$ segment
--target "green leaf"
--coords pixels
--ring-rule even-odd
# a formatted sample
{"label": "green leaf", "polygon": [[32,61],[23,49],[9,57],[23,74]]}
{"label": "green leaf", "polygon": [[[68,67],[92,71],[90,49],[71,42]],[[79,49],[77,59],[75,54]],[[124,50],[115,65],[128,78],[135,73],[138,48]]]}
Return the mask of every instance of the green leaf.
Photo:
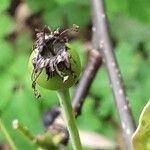
{"label": "green leaf", "polygon": [[1,0],[0,9],[0,15],[2,12],[3,14],[5,10],[6,12],[6,10],[10,4],[10,0]]}
{"label": "green leaf", "polygon": [[[111,91],[110,92],[110,87],[107,74],[106,75],[106,70],[103,68],[101,68],[98,72],[95,79],[92,84],[91,89],[90,87],[90,92],[96,96],[100,98],[100,97],[104,97],[109,95]],[[101,88],[101,92],[100,90]]]}
{"label": "green leaf", "polygon": [[114,102],[112,98],[111,94],[111,92],[108,96],[103,98],[100,102],[100,107],[98,108],[98,112],[100,117],[104,118],[108,116],[112,116],[113,114],[112,113],[114,105]]}
{"label": "green leaf", "polygon": [[10,44],[4,41],[5,40],[0,40],[0,54],[1,52],[0,57],[0,68],[2,68],[7,66],[9,66],[7,65],[12,63],[13,55],[13,50]]}
{"label": "green leaf", "polygon": [[110,20],[111,20],[117,15],[115,14],[122,13],[127,13],[128,12],[128,8],[129,2],[128,0],[124,1],[125,0],[114,0],[116,1],[112,0],[106,0],[105,3],[106,1],[106,6],[107,14]]}
{"label": "green leaf", "polygon": [[32,45],[32,41],[33,42],[31,37],[31,33],[29,32],[24,32],[20,34],[19,35],[16,41],[16,45],[15,50],[17,54],[15,55],[21,55],[19,54],[23,55],[25,52],[26,55],[24,56],[28,57],[29,55],[29,53],[31,53],[33,43]]}
{"label": "green leaf", "polygon": [[54,0],[60,5],[64,5],[68,3],[73,2],[73,0]]}
{"label": "green leaf", "polygon": [[27,4],[28,4],[32,12],[35,13],[43,9],[46,4],[47,6],[48,1],[46,0],[41,0],[43,1],[39,0],[27,0]]}
{"label": "green leaf", "polygon": [[133,135],[132,140],[133,150],[149,150],[150,148],[150,118],[149,120],[150,112],[150,99],[144,108],[140,116],[139,123],[138,127]]}
{"label": "green leaf", "polygon": [[39,0],[27,0],[27,4],[28,4],[30,8],[33,13],[36,13],[42,10],[47,10],[48,11],[49,9],[49,13],[50,15],[50,11],[56,8],[54,7],[57,7],[57,2],[56,4],[55,0],[41,0],[43,1]]}
{"label": "green leaf", "polygon": [[67,17],[68,23],[69,25],[76,24],[80,26],[80,27],[84,27],[84,26],[89,24],[90,22],[90,15],[89,6],[85,5],[80,5],[77,3],[72,4],[74,3],[66,5],[65,9],[64,7],[65,10],[64,10]]}
{"label": "green leaf", "polygon": [[137,63],[138,63],[139,60],[138,59],[135,54],[133,50],[133,48],[129,43],[122,41],[120,41],[117,46],[116,49],[116,55],[118,62],[121,72],[121,74],[122,74],[125,81],[128,80],[128,81],[133,79],[134,78],[136,73],[137,73],[138,67]]}
{"label": "green leaf", "polygon": [[130,16],[131,16],[139,20],[140,21],[142,21],[146,23],[150,23],[150,17],[149,19],[150,13],[150,8],[149,10],[150,1],[148,0],[141,0],[143,1],[139,0],[131,0],[133,1],[128,1],[129,3],[128,9]]}
{"label": "green leaf", "polygon": [[77,120],[77,121],[79,128],[86,130],[93,131],[98,131],[101,125],[100,121],[98,119],[94,113],[93,109],[92,105],[93,107],[93,98],[92,100],[89,96],[88,98],[87,96],[86,101],[84,104],[83,111],[82,109],[82,114]]}
{"label": "green leaf", "polygon": [[150,35],[150,30],[149,25],[146,25],[132,18],[125,16],[127,15],[122,15],[118,14],[120,15],[115,15],[117,16],[113,18],[111,25],[111,29],[113,37],[118,41],[122,41],[127,42],[134,48],[137,48],[137,46],[139,43],[140,42],[144,42],[149,41]]}
{"label": "green leaf", "polygon": [[4,38],[2,37],[6,36],[6,34],[12,30],[13,23],[11,19],[8,15],[4,14],[1,15],[0,13],[0,24],[1,22],[0,31],[0,38]]}
{"label": "green leaf", "polygon": [[98,113],[100,117],[106,117],[110,115],[114,115],[113,114],[115,110],[114,107],[111,106],[114,106],[114,100],[112,94],[110,83],[108,79],[108,77],[105,69],[103,68],[101,68],[98,72],[95,79],[92,84],[90,91],[91,94],[94,95],[99,98],[100,107],[98,109]]}
{"label": "green leaf", "polygon": [[55,29],[63,26],[63,18],[64,20],[63,15],[64,15],[63,10],[59,7],[54,8],[56,9],[50,10],[45,11],[43,18],[44,22],[53,29]]}
{"label": "green leaf", "polygon": [[[117,47],[116,45],[116,54],[119,66],[122,74],[127,92],[127,94],[129,97],[129,102],[131,106],[134,118],[136,121],[137,123],[138,119],[138,115],[140,114],[140,112],[144,106],[145,102],[145,100],[149,98],[149,76],[147,73],[149,63],[145,62],[141,56],[137,53],[134,51],[134,47],[129,43],[127,41],[121,40],[118,43]],[[145,89],[144,91],[143,93],[143,89]]]}
{"label": "green leaf", "polygon": [[0,90],[0,98],[1,96],[0,105],[0,111],[3,111],[0,113],[3,113],[9,105],[11,101],[11,98],[13,94],[13,89],[14,83],[15,83],[13,78],[12,75],[11,76],[8,72],[4,72],[0,74],[0,84],[2,88]]}
{"label": "green leaf", "polygon": [[25,75],[26,77],[27,74],[27,70],[28,72],[27,67],[28,61],[28,57],[24,55],[17,55],[10,67],[9,66],[8,72],[13,75],[16,79],[23,79]]}
{"label": "green leaf", "polygon": [[[33,134],[37,134],[43,131],[41,118],[38,101],[35,101],[32,96],[27,90],[23,89],[18,89],[13,95],[11,98],[11,102],[5,111],[2,115],[2,118],[8,130],[13,138],[15,142],[19,148],[20,149],[25,149],[23,150],[30,149],[32,147],[30,143],[24,139],[24,137],[17,132],[12,129],[11,124],[14,119],[18,119],[21,123],[25,125],[31,130]],[[24,145],[24,147],[22,148],[22,145]]]}

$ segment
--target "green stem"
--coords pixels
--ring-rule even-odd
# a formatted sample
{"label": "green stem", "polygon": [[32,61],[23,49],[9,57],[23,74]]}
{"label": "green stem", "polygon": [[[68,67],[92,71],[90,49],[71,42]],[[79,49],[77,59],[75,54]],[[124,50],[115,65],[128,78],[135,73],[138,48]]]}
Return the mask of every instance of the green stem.
{"label": "green stem", "polygon": [[31,142],[33,142],[35,139],[35,137],[30,131],[27,127],[21,124],[20,124],[18,120],[15,120],[11,123],[13,124],[13,128],[16,129],[24,136]]}
{"label": "green stem", "polygon": [[4,124],[3,125],[1,118],[0,121],[0,128],[8,142],[12,150],[17,150],[17,149],[14,143],[7,130]]}
{"label": "green stem", "polygon": [[42,134],[41,134],[34,136],[27,127],[23,125],[17,120],[13,120],[12,125],[13,128],[17,130],[32,143],[35,144],[41,148],[41,149],[44,148],[43,150],[46,149],[51,149],[55,150],[61,142],[63,137],[61,134],[56,134],[52,133],[52,131],[50,130]]}
{"label": "green stem", "polygon": [[70,137],[71,138],[74,150],[82,150],[82,148],[79,135],[77,127],[75,121],[74,112],[73,114],[72,106],[70,100],[70,98],[69,89],[65,89],[61,90],[58,90],[57,92],[59,99],[63,112],[66,122],[67,126],[69,131]]}

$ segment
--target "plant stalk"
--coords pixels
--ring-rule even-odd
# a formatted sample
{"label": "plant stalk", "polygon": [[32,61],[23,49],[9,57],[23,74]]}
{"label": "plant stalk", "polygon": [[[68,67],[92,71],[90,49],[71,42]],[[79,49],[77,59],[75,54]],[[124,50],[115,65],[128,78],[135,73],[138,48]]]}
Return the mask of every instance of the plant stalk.
{"label": "plant stalk", "polygon": [[63,90],[59,90],[58,89],[57,94],[59,98],[60,104],[62,108],[62,112],[63,112],[66,123],[69,131],[70,137],[71,138],[74,150],[82,150],[82,148],[79,135],[77,127],[75,121],[75,117],[73,112],[71,103],[70,98],[69,89],[61,89]]}
{"label": "plant stalk", "polygon": [[117,107],[118,112],[122,126],[122,130],[124,135],[124,140],[126,144],[126,149],[128,150],[132,150],[131,141],[132,134],[133,134],[135,129],[135,125],[132,113],[130,108],[129,105],[128,99],[126,94],[122,78],[118,65],[114,52],[108,24],[107,16],[105,12],[105,1],[103,0],[91,0],[92,8],[92,12],[93,18],[92,16],[93,22],[93,33],[95,36],[93,43],[95,40],[95,45],[97,48],[101,53],[102,54],[109,77],[114,97]]}
{"label": "plant stalk", "polygon": [[0,129],[4,135],[10,146],[12,150],[17,150],[17,149],[14,143],[7,130],[5,127],[4,123],[3,125],[1,118],[0,121]]}

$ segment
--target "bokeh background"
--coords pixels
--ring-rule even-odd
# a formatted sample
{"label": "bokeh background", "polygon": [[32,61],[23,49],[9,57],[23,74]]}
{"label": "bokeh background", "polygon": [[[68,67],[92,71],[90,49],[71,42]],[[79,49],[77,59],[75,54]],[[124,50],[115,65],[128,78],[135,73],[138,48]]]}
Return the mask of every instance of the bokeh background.
{"label": "bokeh background", "polygon": [[[31,82],[28,70],[28,59],[32,50],[33,42],[35,38],[35,28],[40,28],[45,25],[50,26],[53,30],[59,27],[63,28],[67,28],[75,24],[80,25],[80,32],[77,38],[73,38],[71,42],[72,46],[77,50],[81,58],[83,69],[86,62],[86,50],[91,44],[91,30],[92,26],[91,17],[91,5],[89,0],[0,0],[0,118],[4,124],[19,150],[35,149],[24,137],[12,129],[11,124],[12,120],[17,119],[29,128],[33,134],[43,133],[44,129],[42,119],[45,112],[50,108],[58,105],[58,100],[55,92],[46,90],[39,87],[42,97],[37,100],[34,95],[31,86]],[[114,49],[124,81],[131,108],[134,116],[134,120],[138,123],[139,116],[144,106],[149,99],[150,95],[150,22],[150,0],[105,0],[110,29],[115,49]],[[78,127],[83,130],[92,131],[104,136],[113,141],[120,142],[120,127],[118,119],[117,112],[111,90],[107,74],[104,65],[99,70],[84,104],[82,115],[77,119]],[[0,149],[7,149],[7,142],[0,128]],[[74,90],[74,86],[71,91],[71,94]]]}

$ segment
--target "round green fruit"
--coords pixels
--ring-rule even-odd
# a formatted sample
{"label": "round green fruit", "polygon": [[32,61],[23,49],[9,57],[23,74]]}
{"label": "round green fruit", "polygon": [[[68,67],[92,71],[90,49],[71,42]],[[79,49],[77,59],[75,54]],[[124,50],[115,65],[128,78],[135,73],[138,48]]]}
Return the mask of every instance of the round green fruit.
{"label": "round green fruit", "polygon": [[[71,72],[69,69],[65,69],[64,70],[62,65],[61,67],[64,71],[65,75],[64,80],[56,73],[54,76],[50,77],[47,81],[47,75],[45,70],[44,68],[42,72],[39,76],[36,81],[37,84],[42,87],[51,90],[57,90],[70,88],[72,86],[76,83],[79,77],[81,70],[81,64],[79,56],[77,52],[68,44],[65,45],[68,47],[68,50],[67,50],[70,56]],[[33,70],[32,59],[35,57],[36,53],[37,52],[33,51],[30,57],[29,62],[29,69],[31,75]],[[64,67],[65,68],[65,65]]]}

